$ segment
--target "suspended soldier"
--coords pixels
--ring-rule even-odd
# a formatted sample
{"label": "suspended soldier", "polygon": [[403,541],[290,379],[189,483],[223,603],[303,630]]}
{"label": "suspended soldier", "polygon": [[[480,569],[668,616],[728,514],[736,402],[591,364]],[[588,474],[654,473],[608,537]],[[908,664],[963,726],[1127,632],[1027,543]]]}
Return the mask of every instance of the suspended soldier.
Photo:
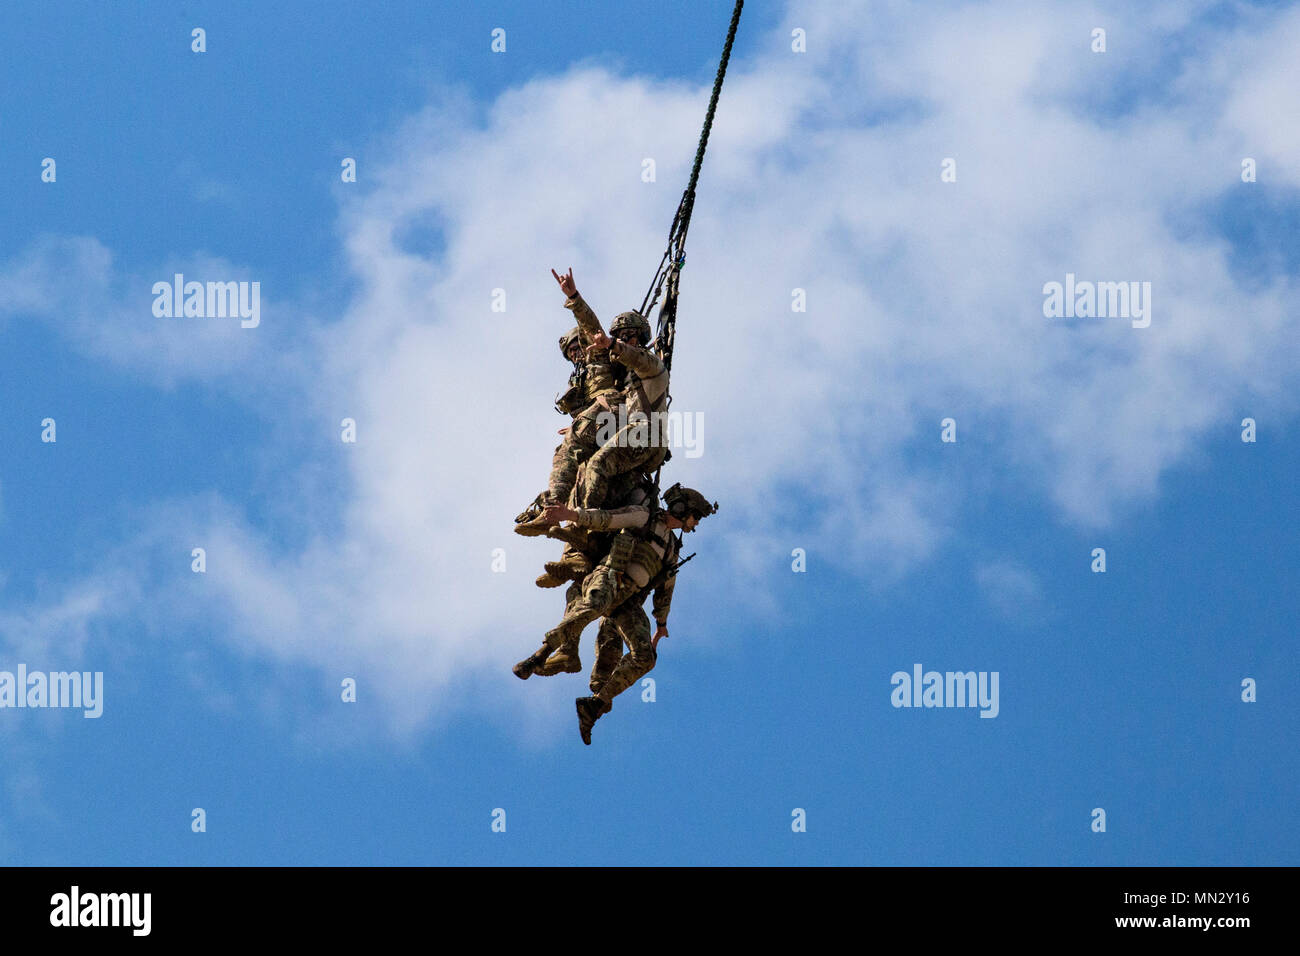
{"label": "suspended soldier", "polygon": [[[564,542],[566,546],[559,561],[545,561],[543,574],[536,579],[537,587],[552,588],[569,581],[580,581],[589,574],[609,550],[612,533],[589,533],[587,529],[572,525],[563,528],[557,524],[546,531],[546,536]],[[639,472],[617,476],[612,483],[606,504],[609,509],[644,504],[655,496],[656,489],[652,479]]]}
{"label": "suspended soldier", "polygon": [[[603,505],[611,480],[616,476],[636,471],[653,472],[665,461],[667,436],[662,433],[668,404],[669,371],[660,357],[648,348],[651,336],[649,322],[638,313],[621,313],[611,326],[612,339],[599,332],[584,325],[585,314],[575,309],[581,327],[591,335],[591,349],[607,348],[610,361],[628,368],[628,380],[622,392],[623,406],[619,410],[609,409],[616,422],[627,421],[583,463],[578,471],[575,497],[579,508],[594,508]],[[596,404],[609,406],[611,401]]]}
{"label": "suspended soldier", "polygon": [[[669,232],[667,248],[639,310],[617,315],[607,337],[596,317],[577,292],[571,268],[564,277],[552,270],[592,354],[608,349],[612,371],[624,370],[629,382],[613,398],[608,392],[575,416],[564,442],[564,456],[557,451],[548,488],[516,521],[516,532],[525,535],[545,534],[570,544],[565,560],[548,564],[540,586],[556,586],[571,578],[564,617],[538,651],[513,668],[518,677],[580,669],[578,642],[584,625],[599,617],[605,617],[597,638],[597,657],[590,683],[594,695],[576,700],[580,734],[587,745],[594,722],[611,709],[614,698],[654,666],[657,642],[667,635],[666,623],[680,557],[680,538],[673,531],[693,532],[700,519],[717,511],[698,492],[675,485],[663,495],[669,512],[659,510],[657,469],[669,458],[660,417],[669,405],[668,385],[674,347],[679,275],[686,261],[685,243],[704,155],[743,4],[736,1],[687,187],[680,201]],[[647,473],[656,473],[646,505],[621,505],[622,496]],[[659,315],[655,353],[648,349],[652,333],[646,318],[667,283],[667,293]],[[642,604],[651,592],[657,628],[652,637]],[[614,533],[606,554],[588,533]],[[578,583],[577,578],[593,559],[600,563]],[[609,416],[616,416],[617,434],[608,436]]]}
{"label": "suspended soldier", "polygon": [[[612,709],[612,699],[654,667],[658,639],[668,636],[667,625],[682,541],[673,531],[693,532],[699,521],[718,510],[698,492],[676,484],[663,495],[667,510],[643,505],[612,509],[570,509],[562,505],[547,508],[548,517],[558,522],[567,520],[594,531],[618,529],[608,554],[582,584],[581,596],[571,602],[559,626],[547,633],[539,650],[513,667],[515,675],[524,680],[539,670],[554,652],[563,651],[563,658],[577,661],[580,635],[588,623],[605,615],[628,650],[608,677],[594,671],[591,679],[595,695],[576,700],[581,737],[589,745],[591,727],[598,718]],[[653,594],[653,613],[657,626],[653,636],[642,606],[646,597]]]}
{"label": "suspended soldier", "polygon": [[[597,450],[596,439],[600,429],[600,416],[611,405],[617,406],[618,387],[605,387],[606,381],[618,386],[626,377],[626,369],[608,370],[608,346],[589,345],[592,355],[587,368],[595,371],[589,381],[601,383],[590,391],[590,414],[585,412],[576,417],[563,442],[554,455],[549,491],[538,498],[531,510],[519,516],[523,520],[515,530],[524,535],[543,533],[565,542],[566,546],[559,560],[545,562],[544,573],[536,579],[537,586],[544,588],[558,587],[568,581],[579,581],[589,573],[608,547],[608,540],[590,540],[582,529],[560,529],[547,522],[543,516],[546,504],[561,504],[569,499],[580,462]],[[638,471],[623,473],[610,482],[605,492],[609,504],[615,506],[642,504],[653,492],[653,484]],[[577,326],[569,335],[582,331]],[[563,494],[564,500],[554,499]]]}
{"label": "suspended soldier", "polygon": [[[599,395],[583,413],[576,417],[567,440],[571,463],[563,472],[576,471],[577,483],[572,495],[578,508],[595,508],[607,503],[612,479],[625,474],[631,477],[619,490],[623,491],[644,472],[652,472],[666,460],[665,436],[661,435],[662,415],[668,404],[669,372],[664,362],[647,347],[652,336],[649,324],[639,312],[621,312],[611,325],[611,336],[606,336],[598,318],[578,293],[571,270],[563,277],[551,270],[567,297],[565,307],[572,310],[594,356],[607,354],[615,369],[626,370],[627,381],[620,395],[609,392]],[[563,503],[553,496],[548,502],[537,501],[533,510],[522,515],[515,532],[526,535],[545,534],[552,525],[539,511],[542,504]],[[608,425],[624,422],[611,437]]]}
{"label": "suspended soldier", "polygon": [[[548,535],[567,542],[564,554],[559,562],[545,562],[545,573],[536,580],[539,587],[555,587],[567,581],[573,582],[566,592],[565,615],[569,613],[582,597],[582,582],[610,551],[612,539],[617,532],[588,533],[586,529],[571,525],[567,528],[554,528]],[[593,667],[591,686],[594,694],[622,657],[623,640],[608,617],[602,621],[596,641],[596,662]],[[533,673],[539,676],[551,676],[562,673],[575,673],[582,669],[577,642],[561,647],[549,656]],[[643,505],[655,496],[655,486],[647,479],[615,502],[622,507]]]}
{"label": "suspended soldier", "polygon": [[573,435],[580,416],[600,398],[617,395],[626,373],[615,374],[609,363],[607,348],[594,348],[588,335],[576,326],[559,339],[561,352],[574,365],[566,390],[555,402],[556,410],[573,418],[568,427],[558,430],[563,440],[555,451],[547,487],[524,512],[516,517],[516,532],[524,535],[543,534],[547,526],[538,526],[536,521],[545,505],[566,503],[569,499],[581,459],[573,451]]}
{"label": "suspended soldier", "polygon": [[[623,638],[613,619],[607,616],[601,620],[595,643],[595,658],[589,683],[592,693],[596,693],[620,662],[623,655]],[[562,646],[531,672],[537,676],[553,676],[558,674],[581,672],[582,666],[576,645],[572,650]],[[566,594],[566,614],[581,600],[583,589],[581,580],[571,584]]]}

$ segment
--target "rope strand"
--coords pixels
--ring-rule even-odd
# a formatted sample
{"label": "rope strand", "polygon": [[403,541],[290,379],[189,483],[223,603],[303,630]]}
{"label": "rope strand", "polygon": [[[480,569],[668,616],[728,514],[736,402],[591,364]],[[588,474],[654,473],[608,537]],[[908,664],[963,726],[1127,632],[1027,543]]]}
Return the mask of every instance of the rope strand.
{"label": "rope strand", "polygon": [[[664,281],[671,270],[680,270],[685,260],[684,244],[693,210],[695,192],[720,94],[743,7],[743,0],[737,0],[733,12],[696,152],[688,185],[677,208],[669,233],[667,247],[643,300],[640,312],[648,318],[648,312],[658,301]],[[657,337],[658,343],[667,350],[664,360],[666,365],[671,364],[672,335],[664,336],[668,325],[675,324],[675,307],[669,316],[662,315]]]}
{"label": "rope strand", "polygon": [[[743,0],[736,0],[723,51],[715,79],[688,185],[678,205],[669,232],[667,248],[648,289],[640,311],[648,319],[648,309],[652,309],[659,298],[664,282],[673,274],[667,298],[660,313],[656,338],[656,343],[666,369],[670,370],[675,337],[677,286],[677,278],[685,260],[684,243],[694,205],[695,191],[743,6]],[[653,477],[655,501],[658,501],[662,462]]]}

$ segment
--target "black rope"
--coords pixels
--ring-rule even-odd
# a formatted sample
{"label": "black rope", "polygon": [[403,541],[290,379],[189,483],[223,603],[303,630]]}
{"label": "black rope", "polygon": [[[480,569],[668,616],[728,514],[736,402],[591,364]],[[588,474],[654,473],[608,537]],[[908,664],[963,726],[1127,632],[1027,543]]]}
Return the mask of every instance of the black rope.
{"label": "black rope", "polygon": [[[694,204],[695,192],[724,79],[743,6],[743,0],[736,0],[700,137],[688,185],[679,203],[670,228],[666,250],[643,300],[640,312],[648,321],[649,311],[659,299],[664,282],[669,279],[669,291],[659,315],[655,344],[666,368],[670,371],[675,341],[676,312],[679,275],[685,263],[685,240]],[[662,467],[661,462],[653,477],[654,499],[657,505]],[[671,405],[671,394],[666,399]]]}
{"label": "black rope", "polygon": [[693,208],[695,191],[715,113],[743,5],[743,0],[737,0],[730,24],[721,60],[715,77],[715,81],[688,186],[682,200],[684,209],[681,213],[682,224],[679,245],[683,244]]}
{"label": "black rope", "polygon": [[[743,0],[736,0],[722,55],[716,75],[688,185],[679,203],[669,233],[666,251],[646,293],[639,311],[648,318],[648,310],[653,308],[659,297],[668,272],[673,270],[680,271],[685,262],[684,244],[693,208],[696,188],[727,67],[743,6]],[[667,344],[666,366],[671,362],[671,341],[661,342],[660,348]],[[663,339],[664,317],[661,313],[659,339]],[[675,320],[675,306],[672,311]]]}

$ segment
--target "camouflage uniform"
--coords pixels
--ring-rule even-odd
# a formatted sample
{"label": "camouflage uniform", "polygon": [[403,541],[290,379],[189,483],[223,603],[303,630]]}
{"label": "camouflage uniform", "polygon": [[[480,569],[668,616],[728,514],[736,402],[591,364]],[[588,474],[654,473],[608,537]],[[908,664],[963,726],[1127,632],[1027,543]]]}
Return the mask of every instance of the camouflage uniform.
{"label": "camouflage uniform", "polygon": [[596,637],[596,656],[589,681],[589,686],[593,694],[598,692],[619,664],[623,656],[623,648],[625,643],[619,618],[621,612],[615,612],[615,615],[605,617],[602,621]]}
{"label": "camouflage uniform", "polygon": [[[580,585],[570,586],[565,615],[557,627],[546,634],[541,648],[514,666],[514,675],[525,680],[536,672],[555,673],[546,669],[554,659],[565,658],[568,670],[575,670],[577,642],[585,625],[600,616],[607,618],[597,638],[597,660],[589,683],[595,695],[574,700],[583,744],[590,744],[593,724],[612,708],[612,700],[655,666],[656,654],[649,624],[642,604],[653,591],[653,616],[661,628],[665,628],[675,586],[675,571],[679,564],[681,538],[670,530],[669,521],[690,532],[699,520],[718,511],[717,502],[711,504],[697,491],[675,484],[664,493],[665,511],[651,498],[651,506],[631,505],[614,509],[578,509],[573,516],[575,525],[596,532],[617,531],[608,553]],[[613,664],[623,643],[630,648]]]}
{"label": "camouflage uniform", "polygon": [[[592,405],[576,420],[572,430],[574,457],[579,466],[574,497],[577,508],[595,508],[605,503],[611,477],[640,470],[652,471],[662,463],[665,449],[648,443],[645,439],[648,428],[646,421],[652,414],[666,412],[669,373],[662,360],[653,351],[616,340],[610,346],[609,358],[624,365],[631,372],[618,404],[607,396]],[[603,333],[599,320],[578,294],[565,301],[567,307],[572,309],[580,329],[589,336]],[[619,414],[620,403],[629,423],[602,445],[598,442],[602,413]]]}
{"label": "camouflage uniform", "polygon": [[570,415],[573,419],[560,445],[555,449],[546,495],[551,502],[563,504],[569,500],[580,462],[573,449],[573,436],[579,417],[603,395],[617,395],[617,388],[607,351],[600,350],[587,357],[585,349],[590,343],[590,337],[579,326],[560,340],[561,353],[567,355],[567,344],[577,332],[577,341],[584,352],[569,378],[567,391],[555,401],[557,410]]}
{"label": "camouflage uniform", "polygon": [[[595,643],[596,655],[589,682],[592,693],[597,694],[624,657],[623,646],[650,640],[649,627],[642,606],[645,601],[626,601],[611,614],[602,619]],[[654,615],[658,623],[666,625],[676,577],[669,577],[661,589],[655,589]],[[625,507],[643,505],[653,495],[653,487],[648,484],[636,486],[613,500]],[[633,629],[641,639],[629,641],[624,635]],[[605,541],[598,556],[602,558],[609,553],[609,543]],[[566,615],[573,606],[571,600],[566,606]],[[675,553],[668,561],[676,561]]]}
{"label": "camouflage uniform", "polygon": [[[581,582],[610,551],[611,540],[616,532],[591,532],[576,525],[566,529],[556,527],[547,532],[548,536],[567,542],[560,561],[545,563],[545,573],[536,580],[539,587],[558,587],[566,581]],[[654,493],[653,486],[640,475],[630,474],[616,477],[611,487],[612,503],[620,507],[645,504]],[[580,670],[577,637],[571,643],[565,645],[549,659],[547,668],[536,670],[539,676]],[[566,596],[566,613],[576,600],[572,587]],[[621,643],[615,653],[615,664],[621,652]],[[597,638],[598,655],[602,638]],[[602,634],[608,635],[602,624]]]}
{"label": "camouflage uniform", "polygon": [[[602,619],[595,641],[596,653],[589,684],[593,693],[597,692],[617,666],[623,656],[624,639],[615,618],[618,612]],[[558,674],[578,672],[581,668],[576,640],[573,644],[562,646],[532,672],[537,676],[553,676]],[[565,610],[566,615],[574,609],[583,596],[583,583],[574,581],[567,590]]]}
{"label": "camouflage uniform", "polygon": [[[589,682],[591,693],[608,703],[654,668],[657,657],[653,644],[650,623],[643,606],[644,594],[639,601],[635,595],[626,600],[606,617],[597,636],[597,657]],[[652,611],[657,625],[666,627],[675,577],[671,577],[659,588],[655,589]],[[624,644],[629,648],[628,654],[621,653]]]}
{"label": "camouflage uniform", "polygon": [[[607,632],[603,651],[598,637],[597,663],[592,675],[592,684],[601,683],[599,696],[607,702],[653,668],[656,657],[647,618],[641,606],[651,583],[665,565],[672,566],[680,551],[680,539],[669,531],[662,512],[658,510],[648,536],[634,535],[631,529],[644,529],[651,518],[651,509],[641,504],[612,510],[579,510],[576,524],[597,531],[622,529],[631,552],[622,570],[616,566],[621,562],[613,549],[581,584],[581,595],[569,603],[560,625],[546,634],[544,646],[554,650],[566,645],[575,647],[586,624],[605,615],[621,643],[625,641],[629,649],[606,679],[600,665],[603,658],[608,666],[614,634]],[[675,579],[671,577],[654,587],[654,611],[657,622],[665,623],[670,609]]]}

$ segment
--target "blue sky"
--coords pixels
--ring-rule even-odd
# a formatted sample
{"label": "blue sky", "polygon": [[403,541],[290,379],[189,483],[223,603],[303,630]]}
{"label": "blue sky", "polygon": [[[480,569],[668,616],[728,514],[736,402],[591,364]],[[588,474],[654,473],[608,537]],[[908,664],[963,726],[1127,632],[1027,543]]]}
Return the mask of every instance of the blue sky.
{"label": "blue sky", "polygon": [[[568,266],[602,317],[641,297],[685,182],[731,5],[680,3],[634,18],[620,5],[490,3],[449,15],[413,2],[359,15],[348,5],[7,5],[0,13],[0,164],[9,185],[0,218],[0,436],[0,667],[104,672],[104,714],[0,709],[0,860],[12,864],[938,864],[1216,865],[1297,863],[1296,446],[1295,224],[1300,211],[1293,51],[1300,15],[1281,5],[956,5],[944,13],[873,5],[747,3],[697,201],[674,366],[674,405],[704,416],[705,452],[665,470],[723,503],[692,540],[648,704],[629,690],[583,748],[571,709],[586,675],[519,684],[508,671],[560,617],[560,595],[532,587],[549,545],[509,534],[511,520],[544,480],[558,420],[549,404],[566,373],[553,344],[568,322],[548,269]],[[261,282],[262,324],[152,316],[150,286],[173,274]],[[1044,319],[1041,286],[1066,276],[1154,283],[1153,321]],[[891,674],[929,669],[1000,672],[1000,710],[893,708]],[[358,420],[358,444],[338,441],[343,416]],[[357,158],[358,183],[339,182],[341,158]],[[940,183],[942,158],[957,157],[958,183]],[[190,573],[194,546],[208,549],[208,573]],[[1096,25],[1108,28],[1108,52],[1088,49]],[[192,27],[207,29],[207,53],[190,52]],[[346,676],[359,681],[355,705],[338,699]],[[939,420],[952,416],[959,440],[941,443]],[[1258,182],[1240,181],[1245,156],[1259,161]],[[808,312],[791,312],[791,289],[807,290]],[[1107,573],[1090,572],[1094,547],[1107,549]],[[192,808],[206,810],[207,833],[190,832]],[[496,26],[508,31],[504,55],[488,49]],[[57,419],[58,442],[40,442],[45,417]],[[806,30],[808,53],[790,51],[793,28]],[[506,549],[507,573],[490,571],[492,549]],[[657,182],[641,181],[643,157],[657,159]],[[45,156],[57,159],[57,182],[40,181]]]}

